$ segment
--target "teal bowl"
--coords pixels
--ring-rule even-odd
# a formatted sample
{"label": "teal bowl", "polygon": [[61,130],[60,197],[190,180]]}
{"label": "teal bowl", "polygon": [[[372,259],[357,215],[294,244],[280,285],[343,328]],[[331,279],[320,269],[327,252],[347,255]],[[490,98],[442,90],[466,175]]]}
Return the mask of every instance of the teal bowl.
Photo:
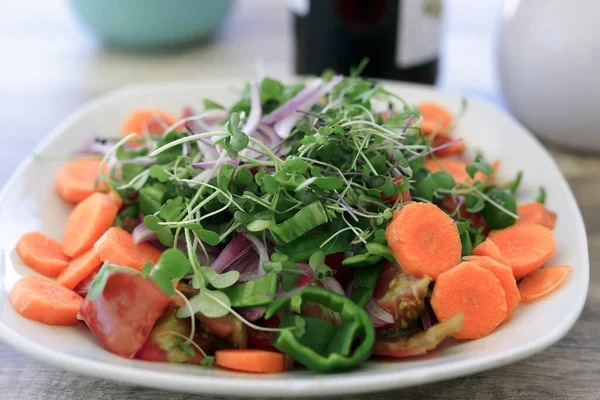
{"label": "teal bowl", "polygon": [[157,48],[165,48],[184,45],[200,40],[210,35],[225,17],[233,4],[233,0],[77,0],[71,0],[72,8],[80,20],[105,41],[123,47],[148,49]]}

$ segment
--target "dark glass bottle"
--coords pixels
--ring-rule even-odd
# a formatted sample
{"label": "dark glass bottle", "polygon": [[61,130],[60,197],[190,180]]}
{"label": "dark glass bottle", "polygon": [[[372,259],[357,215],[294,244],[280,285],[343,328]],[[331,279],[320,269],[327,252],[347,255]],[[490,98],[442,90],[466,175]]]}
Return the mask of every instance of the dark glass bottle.
{"label": "dark glass bottle", "polygon": [[318,75],[328,68],[348,75],[350,67],[357,66],[366,56],[370,60],[362,74],[371,77],[434,84],[437,75],[441,27],[441,0],[288,0],[293,13],[295,41],[295,65],[297,73]]}

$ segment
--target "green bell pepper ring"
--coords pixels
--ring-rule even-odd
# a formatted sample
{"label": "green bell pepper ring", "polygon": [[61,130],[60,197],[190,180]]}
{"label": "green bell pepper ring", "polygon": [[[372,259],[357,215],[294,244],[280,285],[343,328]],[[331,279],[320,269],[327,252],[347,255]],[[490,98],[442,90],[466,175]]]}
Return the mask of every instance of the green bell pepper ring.
{"label": "green bell pepper ring", "polygon": [[[309,302],[318,304],[338,313],[344,322],[338,326],[322,321],[313,321],[311,317],[304,317],[287,314],[284,318],[280,327],[285,328],[293,325],[294,318],[302,318],[305,323],[305,332],[300,336],[293,329],[285,330],[276,333],[271,342],[276,348],[312,370],[319,372],[327,372],[351,369],[359,365],[371,355],[375,340],[375,331],[372,323],[366,311],[357,305],[350,299],[320,287],[309,286],[296,296],[278,299],[269,305],[265,317],[267,319],[274,315],[277,311],[289,307],[293,298],[300,298],[303,303]],[[351,345],[356,335],[360,340],[359,346],[350,354]],[[331,325],[325,329],[324,323]],[[317,342],[322,344],[315,346]]]}

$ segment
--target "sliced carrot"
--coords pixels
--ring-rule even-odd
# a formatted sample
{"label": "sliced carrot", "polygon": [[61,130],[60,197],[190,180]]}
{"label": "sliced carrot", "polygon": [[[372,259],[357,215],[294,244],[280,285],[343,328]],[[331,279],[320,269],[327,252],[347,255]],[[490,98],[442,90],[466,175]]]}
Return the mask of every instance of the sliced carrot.
{"label": "sliced carrot", "polygon": [[483,256],[468,256],[463,258],[493,273],[494,275],[499,281],[504,290],[507,307],[507,314],[506,321],[508,321],[519,304],[521,297],[511,268],[489,257]]}
{"label": "sliced carrot", "polygon": [[22,236],[17,243],[16,250],[24,264],[38,272],[46,276],[55,277],[65,269],[69,263],[70,257],[64,254],[61,244],[55,240],[39,232],[31,232]]}
{"label": "sliced carrot", "polygon": [[[443,148],[439,150],[434,151],[435,156],[440,157],[454,156],[463,154],[465,149],[465,145],[464,140],[453,144],[448,147]],[[451,142],[458,139],[456,136],[449,135],[447,136],[439,134],[436,135],[431,143],[431,147],[434,148]]]}
{"label": "sliced carrot", "polygon": [[481,243],[473,249],[473,255],[478,256],[486,256],[491,258],[499,262],[504,265],[509,265],[506,261],[502,256],[497,246],[496,246],[491,240],[487,239]]}
{"label": "sliced carrot", "polygon": [[159,259],[162,252],[147,243],[134,243],[131,234],[119,227],[112,227],[98,239],[94,246],[101,260],[111,264],[130,267],[140,270],[146,262],[151,261],[154,265]]}
{"label": "sliced carrot", "polygon": [[471,262],[464,262],[459,265],[441,274],[435,284],[431,298],[431,305],[438,319],[443,322],[460,311],[464,312],[464,323],[462,328],[452,335],[458,339],[475,339],[483,337],[489,334],[501,323],[507,318],[507,307],[504,289],[493,273]]}
{"label": "sliced carrot", "polygon": [[77,315],[83,303],[83,299],[78,295],[72,291],[47,278],[36,275],[29,275],[16,282],[10,292],[8,298],[13,308],[22,316],[48,325],[75,325],[77,322]]}
{"label": "sliced carrot", "polygon": [[[456,182],[465,182],[471,184],[476,180],[485,181],[489,181],[493,179],[493,175],[487,178],[483,173],[479,171],[475,174],[472,180],[465,169],[469,162],[464,160],[449,158],[437,158],[438,163],[432,159],[425,159],[424,166],[432,172],[437,172],[443,170],[447,171],[454,178]],[[499,166],[499,162],[496,161],[490,165],[496,170]]]}
{"label": "sliced carrot", "polygon": [[[145,131],[152,135],[161,135],[165,132],[166,128],[177,122],[177,118],[163,109],[139,109],[132,112],[123,123],[122,128],[122,132],[125,136],[135,132],[136,137],[142,137]],[[129,142],[128,145],[135,147],[139,146],[141,143]]]}
{"label": "sliced carrot", "polygon": [[540,269],[524,277],[519,286],[521,297],[524,302],[533,300],[541,297],[553,291],[561,284],[572,269],[571,265],[562,265],[560,266],[549,267]]}
{"label": "sliced carrot", "polygon": [[429,102],[424,102],[417,105],[423,118],[421,122],[420,127],[424,135],[428,135],[436,132],[440,133],[445,131],[451,121],[452,116],[446,108],[437,103]]}
{"label": "sliced carrot", "polygon": [[73,160],[61,167],[55,177],[55,189],[59,196],[70,203],[78,203],[96,192],[108,190],[106,183],[96,181],[100,175],[100,166],[101,160],[97,158],[82,158]]}
{"label": "sliced carrot", "polygon": [[277,373],[284,372],[284,355],[281,353],[270,351],[254,349],[240,349],[238,350],[219,350],[215,352],[215,364],[221,367],[238,371],[254,373]]}
{"label": "sliced carrot", "polygon": [[94,243],[111,227],[119,209],[111,196],[99,193],[95,193],[77,205],[72,212],[68,219],[66,224],[62,243],[64,252],[71,257],[77,257],[93,247]]}
{"label": "sliced carrot", "polygon": [[56,282],[69,289],[73,289],[82,281],[97,269],[103,263],[93,247],[92,248],[80,256],[72,260],[64,271],[57,277]]}
{"label": "sliced carrot", "polygon": [[543,205],[534,201],[533,203],[530,203],[518,206],[518,211],[519,219],[516,223],[533,223],[541,225],[551,230],[553,229],[556,223],[557,217],[556,213],[549,210]]}
{"label": "sliced carrot", "polygon": [[435,280],[439,275],[460,263],[462,247],[458,230],[452,219],[438,207],[432,204],[424,203],[408,203],[394,217],[392,221],[388,226],[385,233],[386,240],[396,260],[404,271],[413,275],[427,275]]}
{"label": "sliced carrot", "polygon": [[502,257],[509,266],[513,269],[513,273],[516,279],[520,279],[543,265],[554,253],[556,249],[555,240],[551,230],[540,225],[534,224],[516,224],[507,228],[490,232],[487,239],[492,241],[497,247]]}

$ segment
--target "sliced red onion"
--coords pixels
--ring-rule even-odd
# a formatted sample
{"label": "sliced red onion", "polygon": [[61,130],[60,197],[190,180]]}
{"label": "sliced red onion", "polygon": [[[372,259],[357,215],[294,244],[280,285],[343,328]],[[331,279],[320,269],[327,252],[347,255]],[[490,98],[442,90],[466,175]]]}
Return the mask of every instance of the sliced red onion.
{"label": "sliced red onion", "polygon": [[182,110],[182,114],[181,114],[183,119],[193,116],[197,114],[190,106],[184,106]]}
{"label": "sliced red onion", "polygon": [[98,137],[87,138],[87,140],[84,148],[74,152],[74,155],[104,155],[117,143],[114,141],[112,141]]}
{"label": "sliced red onion", "polygon": [[228,243],[211,266],[216,272],[221,273],[225,271],[230,265],[245,254],[252,250],[252,242],[244,235],[238,234]]}
{"label": "sliced red onion", "polygon": [[86,297],[92,283],[98,272],[99,271],[94,271],[96,272],[93,272],[85,278],[79,283],[77,285],[73,290],[82,297],[84,298]]}
{"label": "sliced red onion", "polygon": [[[328,82],[317,90],[307,101],[303,103],[294,110],[309,111],[318,100],[329,93],[343,78],[342,76],[335,76]],[[293,129],[304,116],[301,112],[293,112],[293,113],[275,123],[274,128],[279,137],[283,139],[287,138]]]}
{"label": "sliced red onion", "polygon": [[266,306],[260,306],[256,307],[240,308],[236,310],[242,317],[248,321],[253,322],[261,318],[265,315],[266,310]]}
{"label": "sliced red onion", "polygon": [[331,277],[324,280],[319,281],[323,287],[335,293],[345,296],[345,293],[343,288],[339,282],[338,282],[335,278]]}
{"label": "sliced red onion", "polygon": [[404,127],[402,131],[402,134],[406,133],[406,132],[410,126],[414,118],[414,114],[410,116],[406,122]]}
{"label": "sliced red onion", "polygon": [[455,144],[459,143],[464,140],[461,138],[457,138],[441,145],[435,147],[423,153],[417,154],[414,155],[409,158],[408,157],[408,161],[412,161],[418,158],[423,157],[435,152],[446,148],[454,145]]}
{"label": "sliced red onion", "polygon": [[317,91],[322,82],[322,79],[318,78],[309,83],[306,87],[296,94],[294,97],[266,116],[262,118],[262,124],[272,124],[294,113],[295,110],[301,105],[313,97]]}
{"label": "sliced red onion", "polygon": [[259,260],[257,268],[253,271],[244,271],[240,276],[240,281],[245,281],[258,279],[266,274],[264,267],[264,262],[269,260],[269,257],[267,248],[262,241],[254,236],[247,234],[242,233],[251,243],[256,253],[258,254]]}
{"label": "sliced red onion", "polygon": [[212,126],[223,121],[227,118],[227,113],[225,110],[217,109],[211,109],[201,114],[194,115],[184,118],[174,124],[174,126],[185,124],[186,129],[193,134],[197,134],[207,132],[211,130]]}
{"label": "sliced red onion", "polygon": [[375,328],[379,330],[390,328],[394,323],[394,318],[391,314],[384,310],[371,298],[365,306],[365,308]]}
{"label": "sliced red onion", "polygon": [[244,125],[242,131],[249,136],[253,135],[260,122],[262,114],[262,109],[259,89],[257,84],[253,84],[250,89],[250,95],[251,105],[250,112]]}
{"label": "sliced red onion", "polygon": [[438,323],[438,320],[429,302],[427,300],[424,305],[424,308],[422,313],[421,314],[421,321],[423,326],[423,330],[426,330],[437,323]]}
{"label": "sliced red onion", "polygon": [[227,267],[225,271],[229,271],[234,270],[238,271],[240,274],[239,282],[245,282],[253,279],[248,279],[249,275],[251,277],[255,274],[259,267],[260,260],[258,254],[250,247],[249,251],[237,259]]}
{"label": "sliced red onion", "polygon": [[136,244],[153,240],[157,240],[157,233],[153,231],[146,227],[144,223],[142,222],[135,227],[132,232],[132,238],[134,243]]}

